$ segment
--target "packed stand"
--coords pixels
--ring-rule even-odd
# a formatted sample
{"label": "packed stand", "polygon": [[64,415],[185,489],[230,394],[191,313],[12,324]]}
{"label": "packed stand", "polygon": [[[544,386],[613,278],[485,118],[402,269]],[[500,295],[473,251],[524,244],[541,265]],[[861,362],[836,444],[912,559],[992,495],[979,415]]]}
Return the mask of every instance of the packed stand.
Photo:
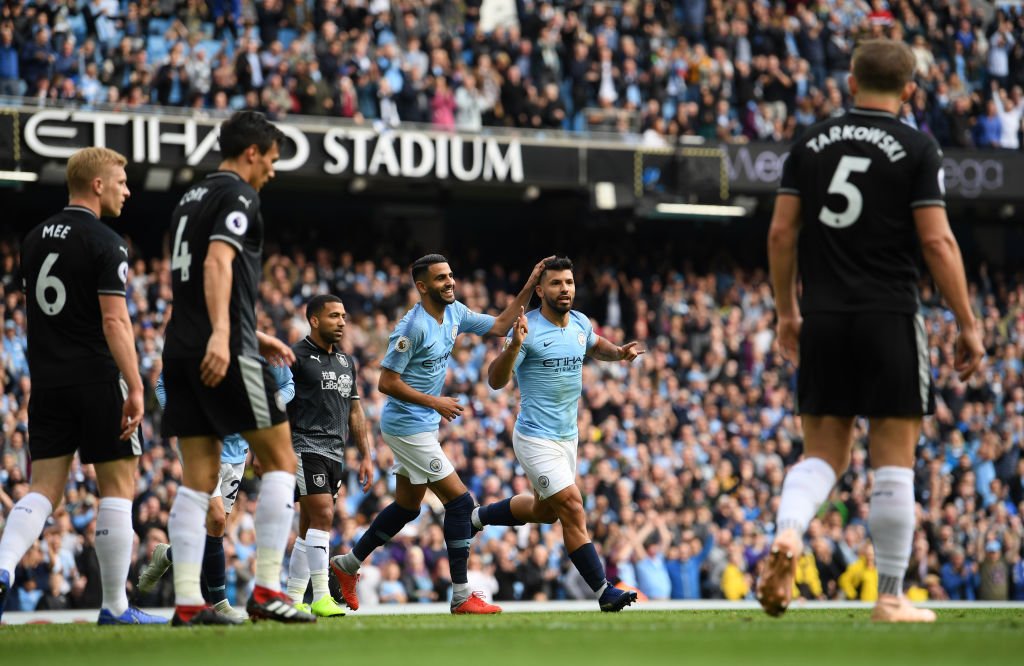
{"label": "packed stand", "polygon": [[[595,319],[599,333],[615,341],[638,338],[650,351],[631,366],[591,362],[585,366],[578,471],[590,529],[612,579],[637,588],[650,599],[751,598],[755,571],[772,538],[774,513],[785,470],[801,456],[800,420],[794,416],[793,368],[782,361],[774,343],[772,297],[765,273],[731,267],[704,274],[651,256],[641,264],[599,261],[596,256],[577,258],[577,307]],[[916,485],[919,521],[907,584],[912,599],[1024,599],[1021,516],[1024,508],[1024,389],[1021,348],[1024,343],[1024,274],[991,274],[982,267],[971,284],[974,307],[984,324],[988,360],[985,370],[967,385],[956,382],[952,364],[956,325],[926,283],[922,293],[939,407],[921,435]],[[317,292],[342,295],[350,316],[342,347],[359,361],[361,401],[372,435],[378,479],[364,495],[352,472],[338,496],[331,555],[349,550],[394,491],[393,458],[376,428],[384,397],[375,390],[380,367],[394,323],[417,298],[405,267],[388,260],[377,263],[322,249],[310,253],[273,253],[266,259],[259,317],[260,328],[295,343],[307,332],[302,305]],[[450,360],[446,395],[457,395],[468,410],[440,433],[447,454],[478,501],[484,504],[530,488],[510,446],[518,393],[512,388],[495,392],[486,387],[486,368],[501,344],[463,335]],[[158,543],[167,542],[167,515],[182,475],[173,445],[159,437],[160,410],[152,391],[160,366],[163,326],[171,296],[168,258],[134,262],[127,291],[147,393],[146,448],[140,462],[134,519],[138,540],[129,586]],[[21,564],[8,610],[98,607],[100,591],[94,538],[97,486],[92,467],[75,465],[64,501]],[[870,485],[864,425],[859,425],[851,464],[809,532],[797,579],[800,596],[810,599],[875,599],[878,581],[866,521]],[[489,527],[474,541],[469,581],[496,599],[590,599],[591,592],[570,564],[557,526]],[[433,499],[415,521],[363,566],[359,595],[364,604],[445,601],[450,591],[440,503]],[[28,490],[27,401],[30,393],[22,296],[13,288],[17,268],[15,245],[0,244],[4,287],[0,464],[0,520]],[[255,551],[253,516],[259,483],[249,470],[227,524],[228,599],[242,605],[252,586]],[[496,312],[517,289],[526,272],[459,265],[458,298],[476,310]],[[138,602],[168,607],[174,598],[169,579]],[[348,470],[357,470],[354,446],[348,449]]]}
{"label": "packed stand", "polygon": [[218,111],[245,108],[264,110],[277,120],[294,113],[392,125],[413,122],[472,131],[487,126],[642,133],[645,144],[665,147],[688,135],[723,141],[790,141],[816,121],[844,112],[851,102],[846,80],[853,48],[858,39],[886,36],[907,41],[916,55],[918,90],[901,111],[901,120],[931,134],[944,146],[1019,149],[1024,86],[1024,15],[1018,3],[987,12],[980,2],[925,0],[823,0],[807,3],[770,3],[741,0],[626,1],[614,2],[499,0],[452,3],[417,0],[210,0],[8,0],[0,13],[0,93],[89,105],[105,103],[124,110],[156,105]]}

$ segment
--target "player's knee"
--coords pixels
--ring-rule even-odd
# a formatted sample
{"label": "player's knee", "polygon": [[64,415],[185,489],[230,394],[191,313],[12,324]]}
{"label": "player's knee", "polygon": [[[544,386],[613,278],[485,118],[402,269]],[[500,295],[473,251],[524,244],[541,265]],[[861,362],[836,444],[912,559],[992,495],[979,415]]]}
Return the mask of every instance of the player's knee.
{"label": "player's knee", "polygon": [[214,536],[221,536],[225,533],[226,517],[223,511],[210,511],[207,516],[206,525],[208,534]]}
{"label": "player's knee", "polygon": [[585,515],[582,500],[579,496],[572,494],[559,498],[556,505],[556,512],[559,520],[564,524],[571,524],[582,523],[585,519]]}
{"label": "player's knee", "polygon": [[319,506],[309,513],[309,526],[314,529],[325,531],[329,531],[334,517],[333,504],[328,504],[324,506]]}

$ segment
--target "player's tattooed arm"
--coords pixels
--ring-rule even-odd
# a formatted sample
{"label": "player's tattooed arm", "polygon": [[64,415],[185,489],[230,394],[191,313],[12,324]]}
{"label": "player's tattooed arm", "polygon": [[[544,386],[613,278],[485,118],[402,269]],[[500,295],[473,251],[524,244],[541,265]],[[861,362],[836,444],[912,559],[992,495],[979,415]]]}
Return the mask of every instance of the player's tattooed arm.
{"label": "player's tattooed arm", "polygon": [[360,462],[358,470],[358,479],[364,492],[368,492],[374,478],[374,468],[365,416],[359,401],[352,401],[349,418],[349,427],[350,435],[360,453]]}
{"label": "player's tattooed arm", "polygon": [[600,361],[625,361],[630,362],[636,359],[640,355],[645,354],[647,350],[639,348],[639,341],[633,341],[621,346],[617,345],[602,337],[598,336],[598,342],[589,350],[588,355]]}
{"label": "player's tattooed arm", "polygon": [[528,322],[523,308],[521,308],[519,315],[512,329],[511,336],[507,338],[502,351],[491,364],[488,373],[488,382],[491,388],[497,390],[503,388],[510,381],[515,365],[516,359],[521,351],[522,345],[528,334]]}

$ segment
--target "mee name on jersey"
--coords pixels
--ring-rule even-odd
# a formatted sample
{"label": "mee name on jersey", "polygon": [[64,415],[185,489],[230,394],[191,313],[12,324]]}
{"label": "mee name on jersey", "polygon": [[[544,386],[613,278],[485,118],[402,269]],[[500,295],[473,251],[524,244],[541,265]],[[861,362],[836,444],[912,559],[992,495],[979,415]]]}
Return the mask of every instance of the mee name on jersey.
{"label": "mee name on jersey", "polygon": [[562,328],[551,322],[538,309],[527,313],[528,332],[515,361],[514,368],[521,395],[520,411],[515,427],[521,433],[528,436],[559,441],[573,440],[578,436],[578,402],[582,392],[582,367],[588,352],[597,342],[598,338],[588,318],[578,311],[570,311],[568,325]]}
{"label": "mee name on jersey", "polygon": [[22,244],[21,263],[27,312],[28,361],[34,387],[60,387],[108,382],[118,379],[119,371],[109,349],[103,330],[99,297],[103,295],[126,297],[125,285],[129,269],[127,244],[119,235],[101,221],[88,208],[69,206],[29,231]]}
{"label": "mee name on jersey", "polygon": [[[429,395],[440,396],[446,378],[448,362],[457,337],[461,333],[487,334],[493,326],[495,317],[474,312],[458,301],[446,306],[442,322],[438,323],[419,303],[407,312],[392,333],[382,367],[398,373],[403,381],[416,390]],[[435,410],[388,397],[381,414],[381,431],[390,435],[402,436],[434,431],[438,428],[440,416]]]}
{"label": "mee name on jersey", "polygon": [[944,205],[944,179],[941,150],[931,137],[900,122],[894,115],[882,111],[854,108],[847,114],[810,127],[793,146],[784,167],[779,193],[800,196],[802,221],[798,250],[803,289],[800,306],[803,313],[877,311],[915,313],[918,305],[919,247],[913,213],[916,208]]}
{"label": "mee name on jersey", "polygon": [[230,348],[232,355],[258,356],[255,306],[262,269],[263,225],[258,195],[254,189],[233,172],[224,171],[211,174],[188,190],[181,199],[172,216],[172,256],[171,261],[174,313],[168,326],[164,356],[170,358],[202,358],[212,329],[208,313],[204,288],[204,263],[211,243],[217,241],[231,245],[237,252],[232,264],[232,289],[229,306],[230,328]]}
{"label": "mee name on jersey", "polygon": [[291,347],[297,359],[292,366],[295,385],[295,397],[288,405],[288,412],[292,430],[293,447],[297,453],[314,453],[344,463],[344,448],[349,439],[349,419],[353,400],[359,400],[355,360],[340,351],[330,352],[319,347],[307,337]]}

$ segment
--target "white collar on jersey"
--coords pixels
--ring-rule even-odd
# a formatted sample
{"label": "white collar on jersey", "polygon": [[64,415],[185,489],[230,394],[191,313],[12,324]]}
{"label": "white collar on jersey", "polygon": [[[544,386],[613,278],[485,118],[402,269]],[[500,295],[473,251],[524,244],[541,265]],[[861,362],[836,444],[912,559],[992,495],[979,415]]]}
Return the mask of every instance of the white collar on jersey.
{"label": "white collar on jersey", "polygon": [[336,350],[333,351],[324,349],[312,341],[311,337],[307,335],[304,340],[307,344],[316,350],[325,352],[329,354],[332,353],[341,353]]}
{"label": "white collar on jersey", "polygon": [[96,216],[95,212],[83,206],[73,205],[68,205],[62,210],[67,211],[78,212],[82,212],[86,213],[95,219],[100,219]]}

